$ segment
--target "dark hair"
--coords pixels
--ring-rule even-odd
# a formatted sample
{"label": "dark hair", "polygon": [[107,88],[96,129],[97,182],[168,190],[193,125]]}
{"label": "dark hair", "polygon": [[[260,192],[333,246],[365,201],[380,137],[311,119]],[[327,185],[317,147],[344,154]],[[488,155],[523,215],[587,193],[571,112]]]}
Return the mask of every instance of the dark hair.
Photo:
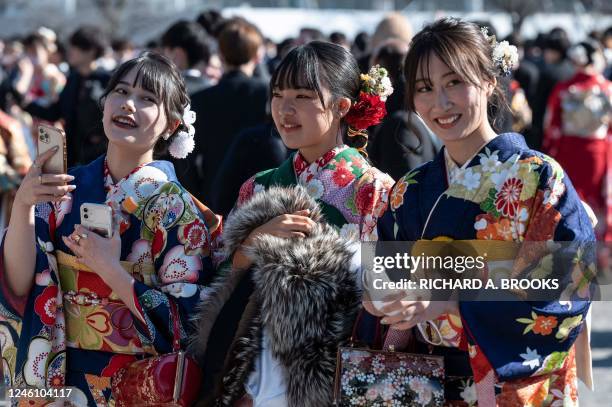
{"label": "dark hair", "polygon": [[169,145],[179,130],[187,130],[186,124],[182,121],[185,108],[190,102],[183,79],[175,65],[166,57],[157,53],[148,51],[143,53],[138,57],[127,61],[120,65],[113,73],[103,94],[100,99],[101,106],[103,106],[105,98],[112,92],[120,80],[132,70],[136,70],[136,75],[133,87],[137,84],[144,89],[154,94],[162,103],[168,122],[179,120],[180,124],[175,131],[167,141],[160,137],[155,147],[155,154],[161,154]]}
{"label": "dark hair", "polygon": [[257,27],[249,22],[241,18],[235,18],[225,23],[218,36],[218,46],[220,54],[226,64],[235,67],[247,64],[257,56],[258,49],[263,43],[263,36]]}
{"label": "dark hair", "polygon": [[113,51],[117,52],[126,51],[134,48],[133,45],[129,39],[122,37],[117,37],[113,39],[112,38],[111,45]]}
{"label": "dark hair", "polygon": [[192,67],[200,62],[208,63],[211,55],[211,51],[207,35],[204,29],[197,23],[184,20],[175,23],[161,36],[161,46],[171,48],[182,48],[185,52],[187,56],[189,67]]}
{"label": "dark hair", "polygon": [[[358,99],[361,85],[359,68],[355,59],[345,48],[335,44],[319,41],[313,41],[298,47],[290,51],[277,68],[272,76],[270,83],[270,95],[274,89],[308,89],[316,92],[323,106],[327,106],[322,91],[323,87],[328,88],[333,98],[348,97],[354,104]],[[364,133],[353,137],[345,137],[345,142],[350,146],[360,149],[367,145],[367,134]],[[349,126],[342,120],[343,131]]]}
{"label": "dark hair", "polygon": [[47,45],[46,40],[43,36],[37,33],[34,33],[30,34],[24,38],[22,43],[24,47],[28,48],[30,47],[41,46],[46,49],[47,49]]}
{"label": "dark hair", "polygon": [[[568,51],[568,56],[575,64],[583,66],[587,66],[593,64],[595,60],[595,56],[598,52],[602,52],[602,48],[599,43],[594,40],[586,40],[573,45]],[[586,59],[584,63],[576,58],[571,54],[576,50],[582,48]]]}
{"label": "dark hair", "polygon": [[369,44],[370,40],[370,36],[368,33],[364,32],[359,32],[356,36],[354,40],[354,46],[357,50],[361,52],[365,52]]}
{"label": "dark hair", "polygon": [[[428,25],[415,35],[411,42],[409,50],[405,60],[404,73],[406,84],[406,104],[408,111],[415,112],[414,98],[416,91],[416,81],[418,73],[422,73],[425,81],[431,83],[428,67],[431,53],[435,53],[447,66],[464,80],[476,87],[481,87],[483,80],[493,82],[496,77],[498,70],[492,59],[492,47],[476,24],[454,18],[446,17]],[[488,115],[492,126],[497,130],[498,125],[508,107],[501,80],[498,80],[493,93],[488,102]]]}
{"label": "dark hair", "polygon": [[69,44],[84,51],[89,51],[93,50],[95,59],[99,58],[103,55],[105,50],[108,45],[106,36],[102,30],[94,26],[81,26],[69,37]]}
{"label": "dark hair", "polygon": [[543,41],[542,48],[557,51],[561,56],[561,60],[565,59],[567,55],[567,51],[571,45],[569,40],[566,35],[559,31],[551,31],[551,33],[545,36]]}
{"label": "dark hair", "polygon": [[341,45],[345,44],[348,44],[347,38],[345,34],[341,32],[335,31],[336,32],[332,32],[329,36],[329,41],[335,44]]}
{"label": "dark hair", "polygon": [[218,36],[219,30],[222,25],[225,21],[225,19],[218,10],[210,9],[203,12],[197,17],[196,22],[204,28],[208,35],[216,38]]}

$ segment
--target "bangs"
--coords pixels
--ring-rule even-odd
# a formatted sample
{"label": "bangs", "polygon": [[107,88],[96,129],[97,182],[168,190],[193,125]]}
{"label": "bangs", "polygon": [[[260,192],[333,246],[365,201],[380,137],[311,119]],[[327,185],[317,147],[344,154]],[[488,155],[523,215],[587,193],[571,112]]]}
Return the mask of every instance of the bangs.
{"label": "bangs", "polygon": [[270,83],[270,94],[275,89],[283,90],[288,89],[306,89],[316,92],[323,106],[325,106],[320,85],[321,81],[321,76],[319,70],[319,66],[317,57],[313,50],[302,46],[294,49],[285,57],[272,76]]}
{"label": "bangs", "polygon": [[160,100],[164,100],[167,94],[167,87],[169,86],[168,73],[164,71],[161,65],[148,60],[143,60],[134,67],[136,70],[136,74],[133,86],[134,87],[138,86],[147,91],[152,93]]}
{"label": "bangs", "polygon": [[125,76],[134,69],[136,72],[135,78],[131,86],[135,87],[139,87],[155,95],[160,100],[164,100],[168,93],[168,89],[171,84],[170,75],[170,71],[158,62],[150,59],[140,57],[129,61],[120,66],[114,73],[109,83],[105,94],[110,93]]}
{"label": "bangs", "polygon": [[416,90],[416,83],[417,79],[423,80],[426,86],[432,87],[432,83],[429,66],[432,55],[436,55],[450,70],[456,74],[463,80],[477,87],[482,86],[479,76],[479,68],[478,55],[471,55],[466,52],[461,52],[456,48],[453,47],[453,43],[443,36],[432,33],[428,33],[426,37],[420,38],[419,42],[414,42],[406,57],[404,73],[407,85],[406,104],[414,112],[414,104],[413,100]]}

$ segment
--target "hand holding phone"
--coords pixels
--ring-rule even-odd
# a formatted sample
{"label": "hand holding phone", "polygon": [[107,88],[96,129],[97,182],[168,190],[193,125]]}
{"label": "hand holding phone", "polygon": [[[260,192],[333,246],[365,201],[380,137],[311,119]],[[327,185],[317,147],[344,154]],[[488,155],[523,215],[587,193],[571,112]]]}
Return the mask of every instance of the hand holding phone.
{"label": "hand holding phone", "polygon": [[80,214],[81,224],[88,229],[95,232],[104,237],[108,238],[112,236],[113,232],[112,209],[110,206],[103,204],[83,203],[80,208]]}
{"label": "hand holding phone", "polygon": [[42,174],[65,174],[67,170],[66,141],[65,133],[60,129],[48,125],[42,124],[38,128],[37,146],[38,150],[38,155],[40,155],[47,151],[57,147],[57,152],[42,165]]}

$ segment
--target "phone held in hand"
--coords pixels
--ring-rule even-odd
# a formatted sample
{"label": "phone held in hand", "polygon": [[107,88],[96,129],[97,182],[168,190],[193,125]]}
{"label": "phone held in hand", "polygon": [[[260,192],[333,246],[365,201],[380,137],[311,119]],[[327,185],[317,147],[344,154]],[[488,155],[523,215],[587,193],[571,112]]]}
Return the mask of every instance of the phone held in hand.
{"label": "phone held in hand", "polygon": [[38,126],[37,148],[39,155],[57,146],[59,150],[43,164],[42,173],[49,174],[65,174],[67,171],[66,136],[63,130],[48,125],[42,124]]}
{"label": "phone held in hand", "polygon": [[113,224],[112,208],[105,204],[83,203],[80,208],[80,215],[81,225],[92,231],[93,231],[106,238],[111,237],[113,232]]}

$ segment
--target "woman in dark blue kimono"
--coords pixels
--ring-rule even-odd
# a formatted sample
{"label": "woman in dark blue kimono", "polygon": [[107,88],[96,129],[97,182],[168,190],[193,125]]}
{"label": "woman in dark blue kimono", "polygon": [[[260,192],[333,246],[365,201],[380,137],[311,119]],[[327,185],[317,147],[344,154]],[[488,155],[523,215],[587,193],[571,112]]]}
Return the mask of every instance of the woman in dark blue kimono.
{"label": "woman in dark blue kimono", "polygon": [[[109,141],[107,153],[87,165],[71,169],[68,174],[44,174],[40,168],[55,152],[39,155],[17,193],[10,224],[3,242],[3,254],[0,266],[0,331],[2,335],[2,360],[5,378],[12,387],[45,388],[75,386],[70,395],[74,405],[107,405],[112,399],[110,384],[113,374],[132,361],[152,355],[171,352],[173,338],[170,302],[175,303],[180,317],[181,338],[185,339],[188,317],[199,300],[202,287],[213,278],[209,252],[216,219],[179,185],[171,163],[153,160],[154,148],[168,142],[170,154],[183,159],[193,148],[193,124],[195,117],[189,109],[189,99],[180,75],[170,61],[160,55],[147,53],[118,67],[103,96],[103,128]],[[109,205],[113,211],[115,230],[112,237],[106,238],[80,225],[80,205],[85,202]],[[49,400],[21,400],[32,405],[45,405]]]}
{"label": "woman in dark blue kimono", "polygon": [[[415,169],[398,181],[392,190],[388,210],[378,223],[379,240],[384,241],[451,240],[493,240],[511,242],[525,249],[527,241],[594,242],[592,225],[567,175],[553,159],[528,148],[522,136],[515,133],[497,134],[489,120],[492,105],[499,108],[502,95],[497,78],[498,73],[508,73],[518,57],[507,43],[497,43],[473,24],[448,18],[429,25],[414,37],[406,61],[407,103],[409,111],[417,113],[427,125],[444,142],[444,147],[434,160]],[[381,306],[375,303],[364,304],[371,311],[384,317],[382,323],[392,326],[387,339],[413,333],[421,350],[446,355],[446,399],[454,405],[509,406],[536,405],[573,405],[577,403],[576,359],[589,360],[588,344],[578,337],[584,332],[589,306],[589,289],[575,290],[569,301],[422,301],[390,300]],[[593,267],[589,257],[585,257],[573,278],[580,280],[583,276],[580,272]],[[433,329],[406,330],[429,321]],[[544,258],[540,264],[540,273],[552,273]],[[588,376],[588,365],[583,371]]]}

